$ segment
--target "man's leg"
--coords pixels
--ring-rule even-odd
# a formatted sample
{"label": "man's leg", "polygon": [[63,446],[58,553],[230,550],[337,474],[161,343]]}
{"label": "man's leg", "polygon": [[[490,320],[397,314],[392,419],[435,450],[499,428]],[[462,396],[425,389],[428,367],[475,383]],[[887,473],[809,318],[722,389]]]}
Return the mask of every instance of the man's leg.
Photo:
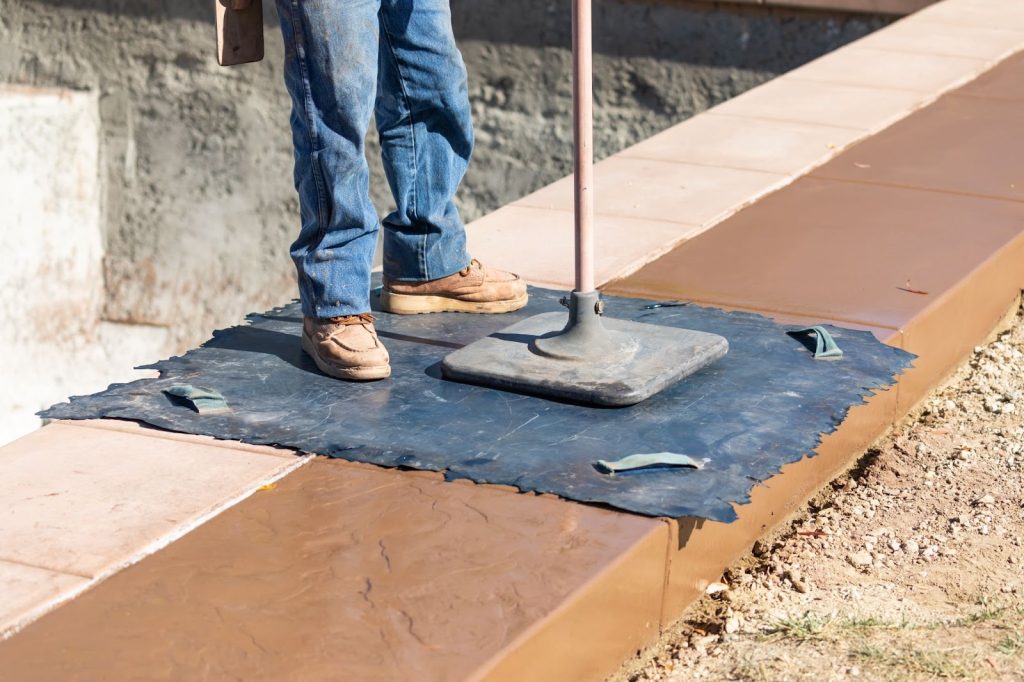
{"label": "man's leg", "polygon": [[465,244],[464,226],[453,199],[467,168],[474,144],[465,65],[454,41],[448,0],[381,0],[380,22],[379,85],[375,112],[385,170],[396,202],[396,210],[384,219],[384,274],[393,280],[422,281],[445,277],[466,267],[470,263]]}
{"label": "man's leg", "polygon": [[369,173],[364,154],[364,142],[375,99],[378,59],[378,13],[380,0],[276,0],[286,49],[285,81],[293,103],[291,120],[295,153],[295,183],[300,197],[301,231],[290,251],[297,270],[304,315],[313,318],[329,318],[369,312],[370,273],[378,228],[378,217],[369,196]]}
{"label": "man's leg", "polygon": [[467,254],[464,225],[453,199],[467,169],[473,148],[473,134],[465,64],[455,43],[448,0],[381,0],[380,20],[379,81],[376,116],[385,170],[396,202],[396,210],[384,219],[384,290],[381,303],[386,310],[399,313],[436,312],[447,310],[470,312],[508,312],[526,304],[526,287],[517,276],[494,270],[486,271]]}
{"label": "man's leg", "polygon": [[295,182],[300,198],[301,230],[290,251],[297,270],[304,320],[302,346],[323,372],[338,378],[361,380],[381,379],[390,375],[388,353],[378,339],[369,310],[370,272],[378,228],[377,214],[369,197],[369,173],[364,154],[364,142],[374,102],[377,78],[380,0],[276,0],[286,49],[285,80],[293,105],[291,120],[295,153]]}

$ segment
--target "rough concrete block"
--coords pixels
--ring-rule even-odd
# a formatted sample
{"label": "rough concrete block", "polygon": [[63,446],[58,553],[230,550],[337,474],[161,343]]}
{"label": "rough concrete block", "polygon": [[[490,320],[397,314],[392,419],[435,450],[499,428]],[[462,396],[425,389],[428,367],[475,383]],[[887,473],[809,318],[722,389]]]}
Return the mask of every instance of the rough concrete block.
{"label": "rough concrete block", "polygon": [[9,390],[0,401],[0,444],[37,428],[41,422],[33,413],[72,394],[97,391],[113,381],[136,378],[132,366],[161,355],[166,348],[166,328],[100,323],[104,298],[102,212],[104,202],[99,105],[94,92],[0,85],[0,147],[5,157],[0,167],[0,315],[0,374]]}
{"label": "rough concrete block", "polygon": [[94,339],[94,328],[102,300],[100,208],[98,113],[96,99],[92,93],[53,89],[0,86],[0,147],[5,151],[0,171],[0,320],[0,375],[13,390],[0,401],[0,442],[37,427],[34,411],[66,392],[69,356]]}

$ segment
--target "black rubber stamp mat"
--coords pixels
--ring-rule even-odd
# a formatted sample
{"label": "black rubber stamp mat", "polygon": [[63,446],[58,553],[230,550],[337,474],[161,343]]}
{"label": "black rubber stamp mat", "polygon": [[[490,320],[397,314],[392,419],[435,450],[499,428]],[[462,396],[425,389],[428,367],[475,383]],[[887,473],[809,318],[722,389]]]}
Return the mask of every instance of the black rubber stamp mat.
{"label": "black rubber stamp mat", "polygon": [[[606,311],[609,316],[716,333],[729,339],[728,356],[641,404],[625,408],[594,408],[442,380],[438,366],[445,354],[531,315],[560,309],[560,292],[533,288],[529,307],[509,315],[446,314],[399,316],[378,313],[378,330],[392,357],[392,379],[368,383],[347,383],[322,375],[300,349],[301,311],[296,303],[248,318],[247,324],[219,331],[202,347],[152,365],[161,377],[117,385],[95,395],[73,398],[42,413],[48,419],[120,418],[141,421],[160,428],[256,444],[269,444],[383,466],[443,471],[448,478],[507,485],[652,516],[693,517],[729,522],[735,518],[733,505],[746,503],[752,487],[815,450],[822,435],[835,431],[851,408],[873,393],[890,387],[915,356],[879,342],[871,333],[827,326],[845,355],[836,361],[815,360],[808,344],[786,333],[791,329],[762,316],[687,305],[653,307],[651,301],[606,297]],[[659,467],[612,475],[597,465],[597,460],[616,460],[629,455],[665,452],[686,455],[706,463],[702,469]],[[223,394],[229,408],[203,414],[163,391],[183,383]]]}

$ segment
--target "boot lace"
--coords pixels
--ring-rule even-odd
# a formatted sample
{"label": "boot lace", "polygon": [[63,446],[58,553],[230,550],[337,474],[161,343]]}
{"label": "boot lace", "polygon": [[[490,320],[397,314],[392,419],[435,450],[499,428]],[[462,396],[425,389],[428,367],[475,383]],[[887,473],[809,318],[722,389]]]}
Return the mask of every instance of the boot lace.
{"label": "boot lace", "polygon": [[326,321],[333,324],[346,325],[354,325],[371,324],[375,321],[375,317],[369,313],[363,313],[361,314],[336,317],[327,319]]}
{"label": "boot lace", "polygon": [[470,263],[467,267],[460,271],[460,276],[464,277],[468,276],[473,269],[476,268],[482,269],[483,267],[481,263],[477,259],[473,258]]}

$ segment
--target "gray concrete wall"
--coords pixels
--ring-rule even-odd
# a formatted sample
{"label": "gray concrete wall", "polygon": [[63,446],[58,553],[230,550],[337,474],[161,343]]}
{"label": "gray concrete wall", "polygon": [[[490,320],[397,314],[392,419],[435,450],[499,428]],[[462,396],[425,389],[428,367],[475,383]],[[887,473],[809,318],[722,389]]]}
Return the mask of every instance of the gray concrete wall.
{"label": "gray concrete wall", "polygon": [[[101,224],[105,285],[102,317],[109,321],[167,327],[166,341],[153,355],[180,350],[206,339],[211,329],[236,322],[244,312],[268,307],[296,295],[286,251],[297,224],[297,203],[292,186],[288,104],[281,79],[281,43],[271,2],[266,8],[268,58],[263,63],[231,69],[218,68],[213,55],[212,0],[0,0],[0,82],[89,90],[99,98]],[[862,15],[838,15],[701,3],[651,4],[639,1],[597,0],[596,7],[597,154],[605,155],[884,25],[886,19]],[[479,145],[460,200],[468,219],[473,218],[568,173],[571,145],[570,116],[569,3],[546,0],[452,0],[454,22],[469,68]],[[374,197],[382,214],[391,205],[378,163],[374,160]],[[45,142],[60,147],[64,142],[58,137]]]}

